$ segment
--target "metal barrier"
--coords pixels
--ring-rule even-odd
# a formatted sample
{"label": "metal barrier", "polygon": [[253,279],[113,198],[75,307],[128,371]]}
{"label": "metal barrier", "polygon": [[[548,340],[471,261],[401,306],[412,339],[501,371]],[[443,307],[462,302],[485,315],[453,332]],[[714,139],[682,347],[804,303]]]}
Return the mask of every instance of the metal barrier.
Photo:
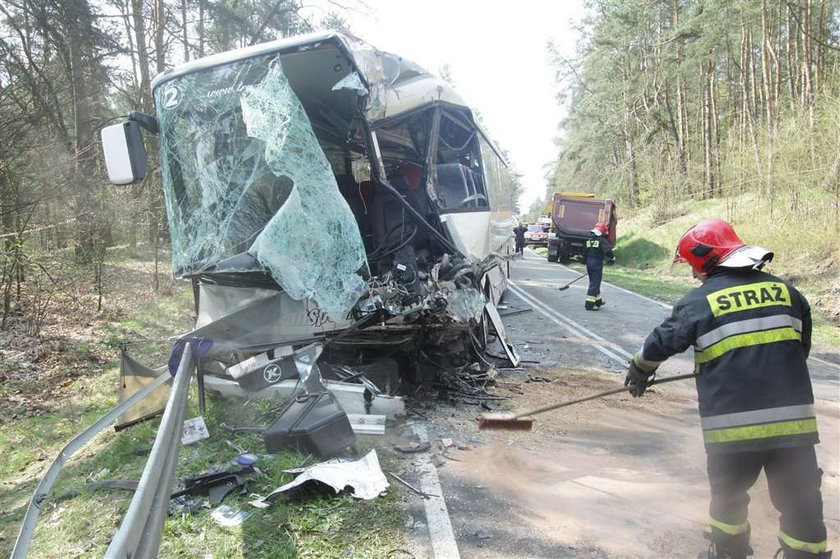
{"label": "metal barrier", "polygon": [[[112,540],[105,557],[112,558],[155,558],[160,544],[163,524],[167,512],[180,449],[184,417],[191,376],[194,371],[192,345],[187,343],[184,350],[154,444],[137,489],[119,530]],[[173,378],[166,372],[123,402],[115,407],[78,435],[63,448],[37,486],[30,501],[10,559],[26,559],[42,505],[67,460],[103,429],[159,387]]]}
{"label": "metal barrier", "polygon": [[187,343],[185,347],[155,441],[132,501],[119,529],[113,538],[105,555],[106,559],[155,558],[160,544],[164,520],[168,509],[181,443],[184,417],[191,376],[194,371],[192,345]]}

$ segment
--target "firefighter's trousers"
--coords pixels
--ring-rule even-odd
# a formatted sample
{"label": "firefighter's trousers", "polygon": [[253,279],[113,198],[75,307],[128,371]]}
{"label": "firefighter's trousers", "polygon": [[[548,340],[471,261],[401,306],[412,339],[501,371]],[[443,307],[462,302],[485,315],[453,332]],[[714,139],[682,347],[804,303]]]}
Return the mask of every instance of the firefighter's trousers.
{"label": "firefighter's trousers", "polygon": [[760,451],[708,454],[707,469],[711,488],[710,521],[713,539],[724,549],[737,549],[749,541],[748,505],[749,501],[748,490],[752,487],[761,471],[765,471],[772,503],[780,513],[779,530],[779,539],[786,552],[785,557],[816,557],[826,550],[827,539],[820,488],[822,472],[818,467],[813,445]]}
{"label": "firefighter's trousers", "polygon": [[602,280],[603,270],[603,260],[589,258],[586,261],[586,268],[589,280],[589,285],[585,302],[585,309],[590,310],[600,307],[603,303],[600,292],[600,288]]}

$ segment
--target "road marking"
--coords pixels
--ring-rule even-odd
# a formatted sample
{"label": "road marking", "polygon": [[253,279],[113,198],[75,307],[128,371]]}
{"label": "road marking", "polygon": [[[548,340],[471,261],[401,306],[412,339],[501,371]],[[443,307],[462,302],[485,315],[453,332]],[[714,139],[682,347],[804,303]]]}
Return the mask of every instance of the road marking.
{"label": "road marking", "polygon": [[[461,559],[445,500],[443,491],[436,467],[425,454],[417,470],[420,480],[420,489],[431,496],[423,501],[434,557],[438,559]],[[425,426],[417,424],[412,427],[421,441],[429,441]]]}
{"label": "road marking", "polygon": [[[608,341],[582,326],[570,318],[548,307],[538,300],[526,292],[513,281],[509,279],[509,289],[518,297],[537,311],[562,328],[578,337],[588,337],[599,341],[603,343],[609,343]],[[593,347],[617,362],[622,366],[626,366],[629,359],[632,359],[632,354],[618,347],[613,347],[615,352],[601,344],[598,344]]]}

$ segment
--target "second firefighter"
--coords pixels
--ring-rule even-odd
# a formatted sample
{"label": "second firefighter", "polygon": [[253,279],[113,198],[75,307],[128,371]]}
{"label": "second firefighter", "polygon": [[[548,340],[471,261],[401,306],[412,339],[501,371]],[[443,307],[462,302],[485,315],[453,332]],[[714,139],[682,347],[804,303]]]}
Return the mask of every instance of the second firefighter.
{"label": "second firefighter", "polygon": [[585,304],[585,310],[597,310],[606,304],[601,296],[600,287],[602,279],[604,260],[606,259],[611,262],[614,258],[612,246],[607,238],[608,226],[602,222],[598,222],[591,231],[585,243],[584,254],[589,283]]}

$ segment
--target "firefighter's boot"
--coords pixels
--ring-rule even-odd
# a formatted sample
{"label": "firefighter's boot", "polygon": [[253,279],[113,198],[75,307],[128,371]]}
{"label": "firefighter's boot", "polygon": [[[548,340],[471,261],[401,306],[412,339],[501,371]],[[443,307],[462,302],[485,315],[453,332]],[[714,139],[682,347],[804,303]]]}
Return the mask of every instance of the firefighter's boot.
{"label": "firefighter's boot", "polygon": [[753,551],[749,543],[750,535],[750,531],[735,535],[724,534],[716,530],[712,533],[707,533],[703,535],[711,541],[708,550],[698,556],[698,559],[744,559],[753,555]]}
{"label": "firefighter's boot", "polygon": [[597,308],[599,308],[605,306],[606,304],[604,300],[599,298],[595,303]]}

